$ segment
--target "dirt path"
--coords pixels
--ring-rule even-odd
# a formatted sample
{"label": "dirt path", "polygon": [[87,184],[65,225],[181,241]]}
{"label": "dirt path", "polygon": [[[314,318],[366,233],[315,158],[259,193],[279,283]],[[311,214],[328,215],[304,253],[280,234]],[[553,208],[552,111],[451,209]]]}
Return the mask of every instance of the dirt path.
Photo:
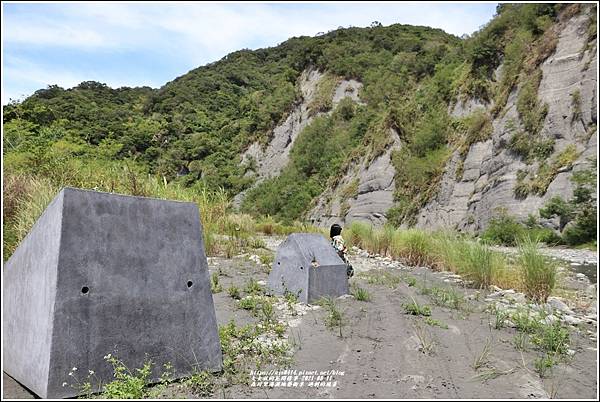
{"label": "dirt path", "polygon": [[[494,329],[494,316],[485,311],[489,303],[485,301],[487,293],[461,287],[454,276],[421,268],[410,269],[397,262],[382,258],[370,258],[360,253],[350,256],[357,274],[350,282],[366,290],[371,297],[371,301],[360,301],[350,296],[335,300],[338,309],[342,314],[342,337],[338,328],[330,329],[325,326],[327,312],[321,307],[307,309],[303,306],[304,315],[289,317],[278,310],[277,317],[289,325],[285,337],[295,345],[291,370],[321,372],[337,370],[330,386],[308,387],[252,387],[248,385],[237,385],[218,389],[213,398],[528,398],[595,398],[597,388],[597,328],[594,320],[570,327],[570,348],[572,355],[556,366],[546,378],[541,378],[533,366],[541,353],[531,346],[521,353],[514,345],[517,332],[513,327]],[[233,321],[238,325],[258,322],[256,318],[228,294],[227,290],[231,285],[243,289],[250,279],[265,283],[269,269],[245,255],[231,259],[209,258],[210,273],[217,273],[223,291],[213,294],[219,326]],[[453,308],[436,305],[432,296],[422,289],[442,289],[460,295],[460,302]],[[418,305],[431,307],[431,317],[407,315],[404,305],[415,300]],[[4,398],[25,397],[24,391],[5,377]],[[164,396],[198,398],[193,392],[174,384]],[[267,246],[274,251],[281,238],[268,238]],[[487,346],[489,354],[482,353]]]}

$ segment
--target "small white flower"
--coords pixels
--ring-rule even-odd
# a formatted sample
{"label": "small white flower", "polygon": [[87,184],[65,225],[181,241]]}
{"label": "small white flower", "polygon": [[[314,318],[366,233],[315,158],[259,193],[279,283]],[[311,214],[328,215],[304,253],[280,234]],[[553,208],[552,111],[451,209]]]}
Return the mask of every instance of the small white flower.
{"label": "small white flower", "polygon": [[110,353],[105,356],[104,357],[105,360],[110,359],[112,356]]}
{"label": "small white flower", "polygon": [[95,373],[93,370],[89,370],[89,374],[92,375]]}
{"label": "small white flower", "polygon": [[72,371],[75,372],[73,371],[77,371],[77,367],[73,367]]}
{"label": "small white flower", "polygon": [[69,376],[73,376],[73,372],[69,372],[68,374]]}
{"label": "small white flower", "polygon": [[67,386],[67,382],[63,382],[62,384],[62,388],[63,387]]}

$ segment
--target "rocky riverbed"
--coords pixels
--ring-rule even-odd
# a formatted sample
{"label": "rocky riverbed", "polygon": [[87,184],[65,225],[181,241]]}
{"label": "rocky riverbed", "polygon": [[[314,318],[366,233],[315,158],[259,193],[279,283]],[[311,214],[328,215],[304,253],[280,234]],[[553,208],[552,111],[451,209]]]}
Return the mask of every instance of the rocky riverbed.
{"label": "rocky riverbed", "polygon": [[[289,345],[290,363],[284,367],[267,364],[259,369],[274,373],[329,373],[332,381],[287,387],[276,383],[253,383],[252,367],[238,367],[250,379],[228,382],[218,375],[209,396],[182,382],[172,383],[161,391],[160,398],[326,398],[518,398],[594,398],[597,390],[597,293],[595,285],[573,273],[566,267],[554,295],[543,305],[532,304],[523,294],[511,289],[473,289],[460,276],[450,272],[437,272],[425,267],[408,267],[400,262],[353,248],[349,257],[357,274],[349,281],[354,294],[335,299],[335,307],[341,316],[339,329],[327,326],[330,313],[324,307],[293,302],[280,297],[272,297],[275,321],[285,330],[281,334],[264,333],[252,341],[252,348]],[[229,258],[208,258],[210,273],[218,277],[221,289],[213,294],[218,325],[261,325],[261,321],[248,310],[240,307],[241,301],[250,297],[243,292],[251,280],[264,287],[270,269],[256,254],[244,254]],[[546,365],[547,352],[541,350],[535,333],[523,333],[523,321],[546,329],[557,328],[565,339],[564,350],[552,360],[551,366],[540,373],[540,362]],[[5,375],[4,398],[26,397],[28,392]],[[283,237],[265,237],[266,252],[274,253]],[[406,306],[413,303],[419,306],[421,314],[409,314]],[[369,295],[368,300],[359,300],[355,292],[358,287]],[[229,291],[233,286],[243,290],[238,300]]]}

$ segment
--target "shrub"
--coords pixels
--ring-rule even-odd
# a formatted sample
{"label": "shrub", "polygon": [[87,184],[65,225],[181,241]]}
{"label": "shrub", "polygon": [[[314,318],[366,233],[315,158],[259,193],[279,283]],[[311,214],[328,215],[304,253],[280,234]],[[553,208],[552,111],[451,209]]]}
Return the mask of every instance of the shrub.
{"label": "shrub", "polygon": [[558,216],[560,220],[560,228],[562,231],[562,237],[564,242],[570,245],[574,245],[583,244],[595,240],[597,235],[597,208],[595,200],[592,198],[592,194],[596,187],[596,172],[592,169],[578,171],[573,173],[571,180],[576,186],[574,190],[574,195],[568,202],[557,196],[549,200],[540,211],[540,215],[546,218],[550,218],[554,216]]}
{"label": "shrub", "polygon": [[521,238],[527,237],[547,244],[558,244],[562,241],[559,235],[555,233],[552,229],[542,227],[535,221],[534,223],[530,222],[526,225],[517,222],[515,218],[503,213],[498,217],[492,219],[487,228],[481,236],[483,240],[495,244],[510,246],[515,246]]}
{"label": "shrub", "polygon": [[466,130],[463,149],[463,154],[467,152],[469,146],[477,142],[487,140],[491,135],[493,131],[492,123],[490,115],[484,110],[478,109],[463,120],[465,120]]}
{"label": "shrub", "polygon": [[594,206],[588,206],[583,208],[576,218],[574,224],[566,227],[563,233],[563,239],[567,244],[572,245],[584,244],[585,243],[596,239],[597,233],[597,208]]}
{"label": "shrub", "polygon": [[569,341],[569,331],[558,322],[555,322],[549,325],[542,325],[540,328],[531,338],[532,343],[547,353],[551,353],[554,355],[566,355],[568,351]]}
{"label": "shrub", "polygon": [[510,246],[514,246],[517,244],[517,240],[522,237],[525,233],[524,227],[513,218],[505,214],[501,214],[500,216],[492,219],[487,228],[481,236],[483,240],[493,243]]}
{"label": "shrub", "polygon": [[543,161],[553,154],[555,142],[553,138],[545,139],[540,139],[533,137],[528,133],[523,131],[519,131],[512,135],[507,148],[519,156],[527,163],[532,163],[535,159]]}
{"label": "shrub", "polygon": [[309,107],[310,110],[313,115],[320,112],[324,112],[330,110],[332,106],[332,100],[334,93],[336,87],[340,79],[330,74],[325,74],[320,80],[317,85],[317,89],[313,99]]}

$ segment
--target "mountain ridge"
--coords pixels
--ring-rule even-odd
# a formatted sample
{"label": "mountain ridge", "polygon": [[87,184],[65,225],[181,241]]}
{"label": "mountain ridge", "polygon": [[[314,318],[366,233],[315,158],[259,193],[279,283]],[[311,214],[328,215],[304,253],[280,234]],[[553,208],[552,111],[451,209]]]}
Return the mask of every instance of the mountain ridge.
{"label": "mountain ridge", "polygon": [[[442,194],[450,176],[474,175],[472,153],[486,141],[503,137],[493,151],[503,151],[527,175],[511,182],[504,199],[518,186],[519,197],[545,193],[558,173],[564,183],[563,167],[543,166],[535,152],[546,152],[546,158],[566,149],[561,138],[546,130],[548,108],[538,94],[538,87],[545,88],[543,65],[555,52],[564,24],[578,18],[577,43],[586,48],[580,52],[589,77],[594,75],[596,44],[595,8],[591,5],[505,4],[498,7],[496,16],[478,32],[463,40],[437,29],[399,24],[384,27],[374,23],[370,28],[342,28],[323,35],[294,37],[274,47],[234,52],[215,62],[194,69],[155,90],[147,87],[111,89],[100,83],[85,82],[68,91],[53,85],[22,101],[4,106],[5,146],[9,171],[37,170],[30,163],[32,142],[47,159],[52,159],[49,150],[58,143],[68,158],[109,158],[131,164],[136,171],[197,188],[224,188],[243,211],[287,220],[305,219],[324,226],[334,221],[366,220],[378,224],[437,226],[435,220],[462,230],[482,231],[493,218],[490,212],[482,219],[472,210],[458,221],[435,215],[455,202]],[[515,134],[498,133],[498,123],[513,108]],[[314,70],[320,75],[309,97],[301,90],[302,77]],[[582,114],[585,131],[594,131],[595,117],[587,112]],[[579,105],[595,100],[595,91],[579,91]],[[542,207],[537,201],[517,216],[520,220]],[[571,138],[577,154],[572,165],[587,146],[578,139]],[[535,182],[541,168],[548,184]],[[279,137],[285,146],[271,147]],[[556,228],[554,217],[545,223]],[[558,192],[551,190],[546,201]],[[342,89],[353,81],[350,91]],[[468,204],[475,193],[466,195]],[[464,186],[459,180],[453,187]]]}

